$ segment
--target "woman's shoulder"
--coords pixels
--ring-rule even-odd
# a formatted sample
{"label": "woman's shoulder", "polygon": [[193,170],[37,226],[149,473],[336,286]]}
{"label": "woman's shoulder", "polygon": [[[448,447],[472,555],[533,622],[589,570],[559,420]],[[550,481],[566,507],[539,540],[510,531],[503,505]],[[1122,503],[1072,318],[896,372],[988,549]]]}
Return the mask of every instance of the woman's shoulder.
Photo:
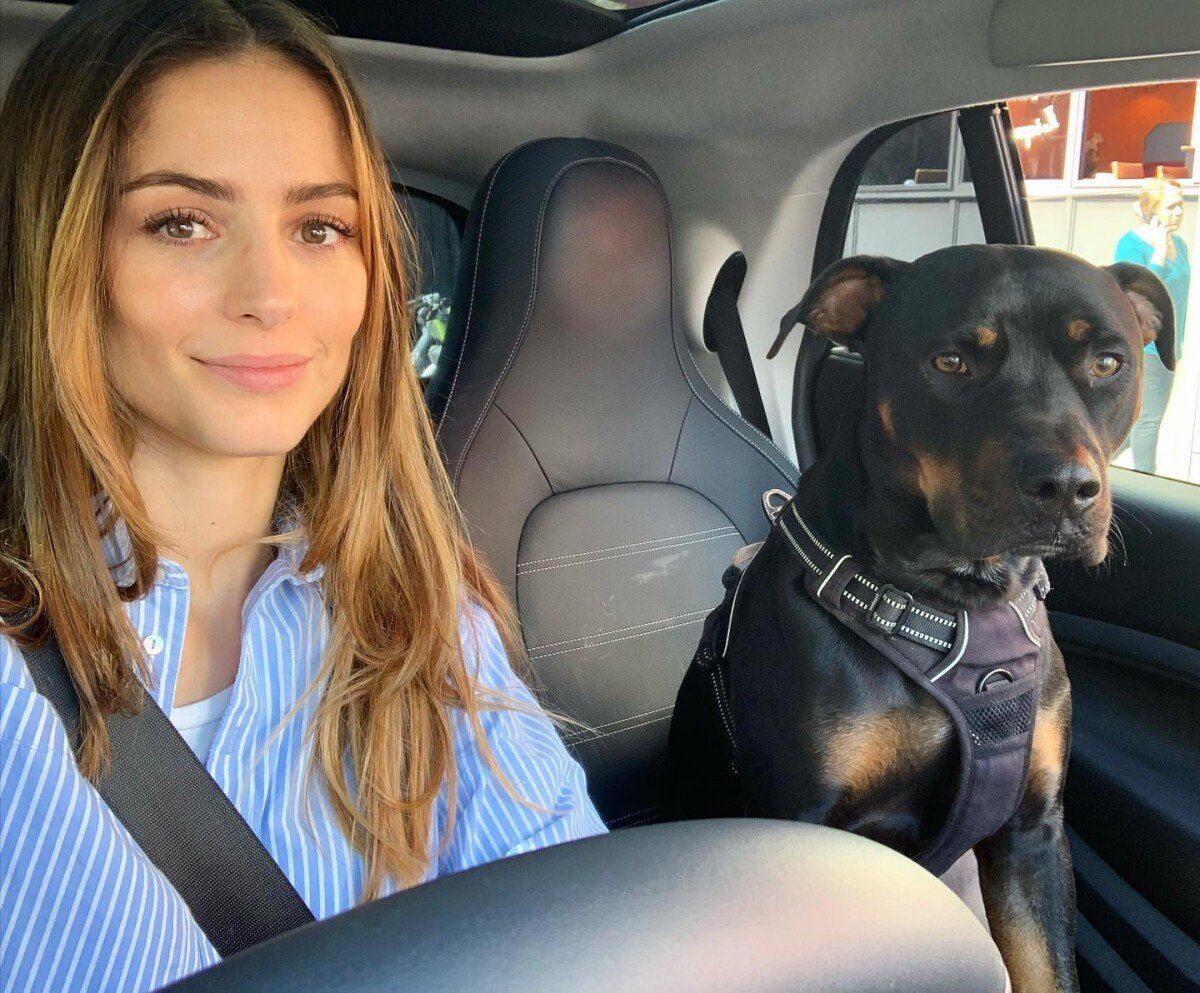
{"label": "woman's shoulder", "polygon": [[459,603],[458,612],[458,628],[467,670],[475,679],[494,686],[518,682],[494,616],[488,608],[476,598],[464,594]]}
{"label": "woman's shoulder", "polygon": [[6,635],[0,634],[0,687],[12,687],[34,692],[35,686],[23,653],[15,640]]}
{"label": "woman's shoulder", "polygon": [[1150,245],[1135,230],[1131,229],[1123,234],[1116,244],[1114,255],[1114,261],[1139,261],[1150,258],[1152,250]]}
{"label": "woman's shoulder", "polygon": [[62,723],[49,700],[38,692],[24,654],[15,641],[8,636],[0,635],[0,739],[7,745],[17,745],[34,751],[69,754],[71,750]]}

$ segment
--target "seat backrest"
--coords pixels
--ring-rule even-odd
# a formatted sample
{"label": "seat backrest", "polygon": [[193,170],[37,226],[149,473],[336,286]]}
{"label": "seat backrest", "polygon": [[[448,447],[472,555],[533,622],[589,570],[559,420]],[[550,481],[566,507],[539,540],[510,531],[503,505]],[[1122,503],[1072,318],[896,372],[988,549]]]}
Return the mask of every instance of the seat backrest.
{"label": "seat backrest", "polygon": [[501,160],[484,180],[468,223],[446,347],[429,395],[443,451],[475,544],[514,596],[536,680],[550,706],[589,725],[592,731],[565,735],[587,770],[592,797],[611,827],[660,820],[667,807],[666,738],[675,696],[707,612],[722,598],[721,575],[737,547],[766,537],[762,493],[775,486],[793,491],[798,472],[780,450],[723,403],[702,376],[672,315],[672,256],[668,208],[662,188],[646,162],[622,147],[587,139],[544,139],[520,147]]}

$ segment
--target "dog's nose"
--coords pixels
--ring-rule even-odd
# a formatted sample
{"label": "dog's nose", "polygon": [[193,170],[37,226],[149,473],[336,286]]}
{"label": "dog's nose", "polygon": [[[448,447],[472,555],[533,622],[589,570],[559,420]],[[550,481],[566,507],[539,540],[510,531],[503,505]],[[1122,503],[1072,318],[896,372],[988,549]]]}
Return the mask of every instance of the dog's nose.
{"label": "dog's nose", "polygon": [[1029,454],[1022,460],[1019,484],[1021,490],[1042,512],[1055,514],[1063,512],[1069,515],[1077,515],[1088,509],[1099,495],[1101,486],[1098,474],[1089,464],[1045,453]]}

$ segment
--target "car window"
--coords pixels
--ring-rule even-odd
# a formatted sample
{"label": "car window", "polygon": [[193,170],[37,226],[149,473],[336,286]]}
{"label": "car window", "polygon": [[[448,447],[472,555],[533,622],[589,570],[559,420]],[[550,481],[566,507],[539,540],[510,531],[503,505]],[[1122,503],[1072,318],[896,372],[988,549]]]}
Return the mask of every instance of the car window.
{"label": "car window", "polygon": [[1196,80],[1068,92],[1009,101],[1016,142],[1027,180],[1027,196],[1036,244],[1068,250],[1100,266],[1122,261],[1146,265],[1164,281],[1176,312],[1176,368],[1173,374],[1164,367],[1152,345],[1144,356],[1142,412],[1127,443],[1112,460],[1116,465],[1200,484],[1200,303],[1193,271],[1200,246],[1196,146],[1200,125]]}
{"label": "car window", "polygon": [[414,316],[414,336],[412,356],[419,377],[424,380],[431,378],[437,367],[449,319],[454,282],[458,267],[466,212],[459,206],[434,195],[410,188],[401,188],[396,190],[398,202],[412,226],[416,241],[420,281],[409,304]]}
{"label": "car window", "polygon": [[985,242],[974,191],[964,176],[965,158],[957,129],[955,112],[947,112],[915,121],[886,140],[868,160],[856,194],[844,254],[878,254],[908,260],[950,245]]}
{"label": "car window", "polygon": [[[1200,237],[1200,186],[1195,165],[1200,122],[1196,80],[1021,96],[1007,101],[1013,139],[1022,167],[1035,243],[1069,251],[1101,266],[1124,260],[1147,265],[1166,283],[1176,311],[1177,370],[1167,371],[1151,347],[1145,356],[1142,413],[1128,443],[1114,456],[1113,464],[1200,484],[1200,279],[1192,279]],[[908,260],[943,246],[984,242],[971,175],[954,122],[953,111],[912,123],[882,145],[867,164],[855,200],[845,254],[883,254]]]}

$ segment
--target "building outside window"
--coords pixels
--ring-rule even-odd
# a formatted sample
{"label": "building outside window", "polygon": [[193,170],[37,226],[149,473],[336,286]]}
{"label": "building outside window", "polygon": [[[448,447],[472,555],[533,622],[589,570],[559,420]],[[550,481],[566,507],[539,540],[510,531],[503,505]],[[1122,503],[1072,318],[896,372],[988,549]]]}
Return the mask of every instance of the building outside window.
{"label": "building outside window", "polygon": [[[1168,282],[1177,310],[1186,315],[1176,335],[1184,340],[1177,369],[1169,384],[1155,366],[1158,358],[1148,352],[1144,412],[1165,399],[1152,436],[1144,423],[1136,464],[1132,448],[1118,453],[1115,464],[1200,483],[1200,272],[1185,278],[1185,269],[1200,270],[1200,174],[1195,151],[1200,139],[1200,110],[1196,79],[1141,85],[1021,96],[1007,101],[1013,137],[1021,163],[1036,244],[1070,251],[1099,266],[1142,257]],[[983,242],[973,185],[952,112],[924,119],[892,137],[869,162],[859,189],[847,241],[846,254],[884,254],[908,260],[945,245]],[[1161,263],[1149,240],[1156,238],[1170,246]],[[1172,224],[1170,238],[1163,239],[1161,225]]]}

